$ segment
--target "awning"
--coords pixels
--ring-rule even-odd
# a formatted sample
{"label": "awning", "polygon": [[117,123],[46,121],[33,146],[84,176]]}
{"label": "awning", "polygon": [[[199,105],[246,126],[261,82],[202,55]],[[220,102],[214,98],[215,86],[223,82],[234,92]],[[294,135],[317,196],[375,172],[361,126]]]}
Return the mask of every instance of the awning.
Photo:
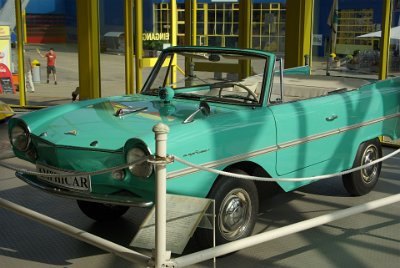
{"label": "awning", "polygon": [[[400,26],[396,26],[396,27],[391,28],[390,33],[390,38],[396,40],[400,40]],[[377,32],[373,32],[365,34],[356,37],[359,38],[380,38],[382,34],[382,32],[380,31],[375,31]]]}

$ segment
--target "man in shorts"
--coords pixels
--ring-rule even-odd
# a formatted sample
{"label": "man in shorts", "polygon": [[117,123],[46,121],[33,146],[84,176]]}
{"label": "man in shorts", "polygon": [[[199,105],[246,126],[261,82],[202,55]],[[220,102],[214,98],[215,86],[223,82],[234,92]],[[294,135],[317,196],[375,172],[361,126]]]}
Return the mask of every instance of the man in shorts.
{"label": "man in shorts", "polygon": [[53,74],[54,82],[55,85],[57,85],[56,74],[56,65],[55,67],[56,59],[56,53],[55,53],[53,48],[50,48],[48,52],[44,55],[41,53],[39,49],[37,51],[39,55],[43,58],[47,58],[47,83],[49,83],[49,77],[51,73]]}

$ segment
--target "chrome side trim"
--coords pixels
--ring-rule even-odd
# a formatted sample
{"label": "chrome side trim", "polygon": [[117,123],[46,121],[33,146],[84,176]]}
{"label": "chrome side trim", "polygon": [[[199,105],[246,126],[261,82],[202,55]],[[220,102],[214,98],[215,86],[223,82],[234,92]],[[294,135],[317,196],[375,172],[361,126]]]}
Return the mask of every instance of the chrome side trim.
{"label": "chrome side trim", "polygon": [[364,126],[370,125],[381,122],[382,121],[389,120],[398,117],[400,117],[400,113],[396,113],[398,114],[394,114],[386,116],[372,120],[361,123],[346,127],[342,128],[339,129],[340,132],[343,132],[351,130],[358,128],[360,128]]}
{"label": "chrome side trim", "polygon": [[316,140],[337,134],[340,132],[338,128],[337,130],[330,131],[318,134],[313,135],[303,138],[293,141],[278,144],[278,149],[283,149],[306,143],[312,141]]}
{"label": "chrome side trim", "polygon": [[[206,163],[202,165],[208,168],[214,168],[223,165],[233,163],[265,154],[276,151],[278,150],[278,146],[273,146],[247,153],[230,157],[223,159]],[[167,179],[170,179],[190,174],[199,171],[195,168],[189,167],[177,171],[169,172],[167,175]]]}
{"label": "chrome side trim", "polygon": [[[400,113],[397,113],[361,123],[350,126],[344,127],[318,134],[313,135],[300,139],[279,144],[276,146],[272,146],[251,152],[222,159],[220,160],[209,162],[202,165],[208,168],[214,168],[219,166],[226,165],[251,158],[257,157],[257,156],[273,152],[309,142],[330,136],[342,133],[366,126],[370,125],[395,118],[400,117]],[[195,168],[190,167],[175,171],[168,172],[167,179],[171,179],[190,174],[197,172],[200,172]]]}
{"label": "chrome side trim", "polygon": [[400,113],[399,113],[391,115],[387,116],[386,116],[376,119],[357,124],[350,126],[345,127],[336,129],[336,130],[329,131],[318,134],[313,135],[293,141],[283,143],[278,145],[279,149],[283,149],[301,144],[312,141],[342,133],[356,129],[366,126],[381,122],[385,120],[389,120],[398,117],[400,117]]}

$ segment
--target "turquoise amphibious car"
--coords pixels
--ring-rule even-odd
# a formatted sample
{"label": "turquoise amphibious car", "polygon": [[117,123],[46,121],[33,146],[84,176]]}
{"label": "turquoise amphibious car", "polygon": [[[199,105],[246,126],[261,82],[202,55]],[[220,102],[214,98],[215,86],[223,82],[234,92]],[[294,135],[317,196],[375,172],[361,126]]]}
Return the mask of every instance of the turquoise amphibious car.
{"label": "turquoise amphibious car", "polygon": [[[200,47],[174,47],[164,50],[142,89],[141,94],[120,96],[82,101],[49,108],[11,119],[9,123],[9,136],[16,156],[34,163],[41,173],[52,174],[70,172],[91,172],[136,163],[104,174],[73,175],[64,177],[38,176],[17,173],[18,177],[33,186],[52,193],[77,199],[80,209],[88,216],[96,220],[107,220],[121,216],[131,206],[152,206],[154,194],[154,171],[151,163],[135,161],[153,154],[155,146],[153,126],[160,122],[169,126],[168,153],[193,163],[231,172],[273,178],[307,177],[338,172],[373,161],[381,157],[382,153],[378,137],[383,136],[398,140],[400,131],[400,78],[381,81],[325,76],[310,76],[308,67],[282,70],[279,59],[272,53],[247,49]],[[217,244],[235,240],[251,235],[256,219],[260,188],[274,186],[265,183],[219,176],[174,162],[168,165],[167,192],[175,194],[216,199],[217,225]],[[363,195],[372,190],[378,180],[381,167],[380,162],[343,177],[344,186],[351,195]],[[293,190],[309,182],[286,181],[274,183],[285,191]]]}

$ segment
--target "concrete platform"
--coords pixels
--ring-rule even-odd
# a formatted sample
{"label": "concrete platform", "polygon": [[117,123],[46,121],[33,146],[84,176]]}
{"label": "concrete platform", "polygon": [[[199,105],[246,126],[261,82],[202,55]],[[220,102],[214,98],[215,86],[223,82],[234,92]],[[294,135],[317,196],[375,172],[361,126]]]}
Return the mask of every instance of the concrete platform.
{"label": "concrete platform", "polygon": [[[398,267],[400,260],[400,202],[379,209],[330,223],[322,226],[245,249],[225,257],[217,259],[217,267],[251,267],[255,268],[280,267]],[[0,209],[0,267],[12,268],[31,267],[76,267],[95,268],[140,267],[109,253],[72,238],[4,209]],[[289,193],[280,193],[272,197],[264,198],[261,203],[259,218],[256,227],[255,233],[267,231],[349,207],[399,193],[400,187],[400,155],[384,162],[380,180],[375,190],[366,196],[358,197],[349,197],[342,185],[340,177],[317,182]],[[34,189],[17,179],[12,171],[0,166],[0,197],[16,203],[91,233],[110,240],[127,248],[149,210],[145,209],[131,209],[120,220],[110,223],[96,223],[82,214],[74,201],[50,195]],[[0,124],[0,148],[2,152],[9,149],[5,124]],[[198,243],[192,238],[183,254],[199,251]],[[26,168],[25,163],[15,158],[6,161]],[[207,261],[190,267],[213,267],[212,261]],[[385,148],[385,154],[394,149]],[[150,256],[150,251],[140,251]]]}

